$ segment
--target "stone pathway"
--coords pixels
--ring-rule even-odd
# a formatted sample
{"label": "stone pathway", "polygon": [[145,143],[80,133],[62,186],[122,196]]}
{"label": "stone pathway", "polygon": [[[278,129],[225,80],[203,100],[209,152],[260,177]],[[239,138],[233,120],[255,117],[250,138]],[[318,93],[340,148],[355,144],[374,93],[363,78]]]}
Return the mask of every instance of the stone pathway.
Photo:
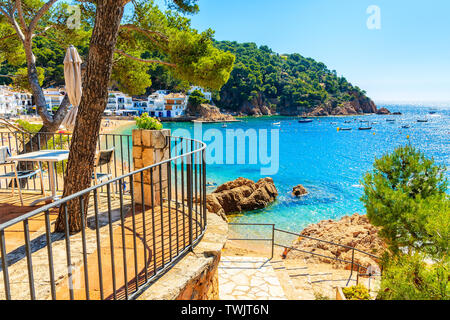
{"label": "stone pathway", "polygon": [[267,258],[257,257],[231,257],[223,256],[219,265],[219,296],[221,300],[287,300],[286,296],[275,272],[270,262]]}

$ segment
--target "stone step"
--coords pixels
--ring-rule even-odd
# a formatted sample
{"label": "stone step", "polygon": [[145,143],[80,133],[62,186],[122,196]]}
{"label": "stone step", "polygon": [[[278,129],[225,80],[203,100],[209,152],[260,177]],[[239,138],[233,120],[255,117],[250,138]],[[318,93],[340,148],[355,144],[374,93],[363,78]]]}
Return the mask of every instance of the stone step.
{"label": "stone step", "polygon": [[[315,296],[309,291],[301,288],[296,287],[290,274],[290,272],[297,271],[303,272],[307,271],[308,267],[304,266],[299,266],[287,268],[283,260],[272,260],[271,263],[276,274],[285,293],[286,297],[290,300],[314,300]],[[302,287],[308,286],[305,278],[305,283]]]}
{"label": "stone step", "polygon": [[299,294],[295,288],[295,287],[289,275],[286,271],[285,265],[284,264],[282,260],[273,260],[272,259],[271,264],[278,278],[281,285],[286,296],[289,300],[298,300],[299,298]]}

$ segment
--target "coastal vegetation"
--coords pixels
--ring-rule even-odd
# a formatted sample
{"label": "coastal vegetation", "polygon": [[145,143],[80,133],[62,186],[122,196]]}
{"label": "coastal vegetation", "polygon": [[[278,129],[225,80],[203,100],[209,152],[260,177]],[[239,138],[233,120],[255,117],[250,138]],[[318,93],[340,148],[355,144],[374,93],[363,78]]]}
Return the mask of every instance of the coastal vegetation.
{"label": "coastal vegetation", "polygon": [[346,300],[371,300],[370,293],[369,295],[369,290],[363,285],[361,284],[357,284],[359,285],[343,288],[342,291],[345,296]]}
{"label": "coastal vegetation", "polygon": [[159,130],[163,129],[163,124],[157,119],[148,115],[148,113],[145,113],[141,115],[143,116],[137,117],[135,119],[137,128],[139,129],[146,130]]}
{"label": "coastal vegetation", "polygon": [[249,114],[269,114],[275,112],[283,114],[294,114],[309,113],[320,107],[324,108],[325,113],[332,112],[350,105],[356,108],[356,103],[361,106],[361,112],[373,112],[370,99],[366,97],[366,92],[348,82],[343,76],[339,76],[335,70],[329,70],[326,65],[311,58],[306,58],[299,54],[291,54],[281,55],[273,51],[267,46],[258,47],[255,43],[240,43],[227,41],[215,42],[216,48],[233,53],[236,57],[236,63],[229,80],[216,97],[216,102],[220,107]]}
{"label": "coastal vegetation", "polygon": [[379,235],[389,244],[389,249],[384,255],[382,263],[383,273],[378,299],[450,299],[450,287],[448,283],[450,258],[448,257],[449,247],[450,225],[449,221],[450,211],[450,200],[447,191],[448,184],[444,175],[446,168],[435,164],[434,160],[410,145],[395,149],[392,153],[383,156],[375,161],[373,171],[366,174],[363,181],[364,193],[362,200],[367,210],[367,216],[372,224],[381,228]]}

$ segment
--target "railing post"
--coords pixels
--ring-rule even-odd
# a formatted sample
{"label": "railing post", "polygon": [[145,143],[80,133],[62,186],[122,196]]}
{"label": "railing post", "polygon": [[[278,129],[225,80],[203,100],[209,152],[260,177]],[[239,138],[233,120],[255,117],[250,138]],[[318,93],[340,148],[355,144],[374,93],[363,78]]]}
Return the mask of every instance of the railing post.
{"label": "railing post", "polygon": [[192,251],[193,241],[193,223],[192,218],[193,220],[192,211],[192,200],[193,202],[192,195],[193,197],[192,190],[192,163],[191,159],[188,159],[186,166],[187,166],[187,202],[188,206],[189,228],[189,245]]}
{"label": "railing post", "polygon": [[354,256],[355,250],[356,249],[352,248],[352,256],[351,267],[351,271],[349,279],[346,285],[348,286],[348,285],[352,278],[354,265]]}
{"label": "railing post", "polygon": [[275,231],[275,224],[272,224],[272,241],[271,256],[271,260],[273,259],[274,255],[274,247]]}
{"label": "railing post", "polygon": [[203,184],[203,197],[202,202],[204,218],[204,223],[203,230],[207,229],[206,228],[207,222],[207,214],[206,195],[206,191],[207,193],[206,186],[206,167],[205,152],[203,149],[202,154],[202,167],[203,180],[202,178]]}

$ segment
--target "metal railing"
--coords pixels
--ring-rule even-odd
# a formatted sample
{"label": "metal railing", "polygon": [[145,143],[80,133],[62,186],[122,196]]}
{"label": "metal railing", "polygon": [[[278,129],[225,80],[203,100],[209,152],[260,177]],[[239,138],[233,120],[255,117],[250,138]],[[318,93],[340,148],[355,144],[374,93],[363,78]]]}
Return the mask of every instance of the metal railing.
{"label": "metal railing", "polygon": [[[0,299],[87,299],[133,299],[137,297],[195,246],[202,238],[206,229],[206,185],[205,144],[199,141],[175,137],[167,137],[170,153],[170,159],[117,177],[0,224],[0,252],[1,256],[0,287]],[[81,233],[69,234],[69,204],[78,201],[82,227]],[[65,233],[57,233],[51,230],[58,214],[65,227]],[[118,199],[112,191],[113,184],[118,185]],[[130,185],[129,191],[123,186],[126,181]],[[145,203],[150,198],[150,203]]]}
{"label": "metal railing", "polygon": [[[34,133],[12,132],[0,132],[0,146],[8,146],[12,153],[25,153],[39,151],[47,149],[64,149],[68,150],[72,141],[72,133]],[[97,145],[97,151],[113,148],[115,149],[114,156],[112,163],[112,172],[114,178],[132,172],[133,168],[131,149],[132,145],[132,136],[124,134],[100,134]],[[27,182],[24,190],[36,191],[40,191],[39,179],[34,178]],[[51,165],[55,166],[59,175],[64,176],[66,172],[66,161],[62,161],[55,164],[47,163],[44,169]],[[60,178],[55,180],[56,191],[63,191],[63,184]],[[29,162],[27,163],[22,163],[24,170],[31,170],[34,164]],[[0,190],[9,188],[8,182],[2,180],[0,183]],[[106,169],[102,167],[98,169],[100,173],[106,172]],[[49,184],[43,187],[49,192],[51,188]],[[31,144],[27,144],[32,138],[37,143]],[[117,185],[115,190],[118,190]]]}
{"label": "metal railing", "polygon": [[[275,224],[239,223],[229,223],[229,225],[242,226],[262,226],[271,227],[271,238],[233,238],[228,240],[237,241],[264,241],[271,242],[271,259],[273,259],[275,246],[283,248],[288,250],[292,250],[315,256],[321,257],[327,259],[338,261],[351,266],[349,279],[347,284],[347,286],[351,279],[354,271],[357,271],[357,275],[359,278],[361,269],[367,270],[369,268],[355,262],[355,252],[357,252],[370,257],[376,261],[380,261],[380,258],[370,253],[361,250],[354,247],[333,242],[300,234],[276,228]],[[299,239],[302,238],[343,248],[352,252],[352,256],[351,260],[347,260],[339,258],[336,256],[329,256],[297,248],[291,245],[286,245],[278,243],[275,240],[277,232],[283,234],[295,236]]]}

